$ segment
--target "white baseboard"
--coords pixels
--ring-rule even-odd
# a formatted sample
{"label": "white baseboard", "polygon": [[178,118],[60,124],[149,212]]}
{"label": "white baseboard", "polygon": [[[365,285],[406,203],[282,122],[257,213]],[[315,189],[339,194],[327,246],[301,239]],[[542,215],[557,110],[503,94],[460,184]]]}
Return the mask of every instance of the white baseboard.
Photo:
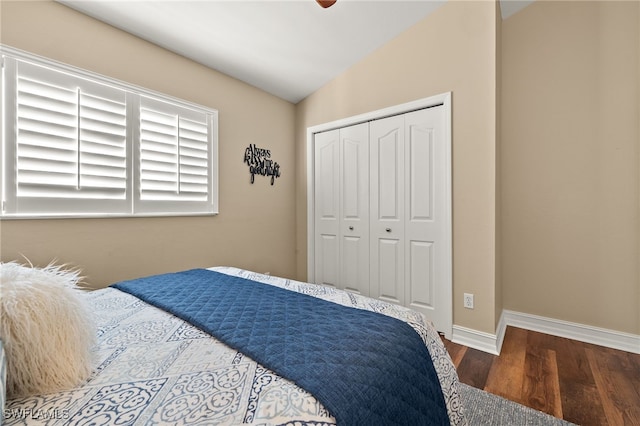
{"label": "white baseboard", "polygon": [[496,355],[499,355],[500,349],[497,345],[497,339],[496,335],[456,325],[454,324],[452,332],[452,342],[476,349]]}
{"label": "white baseboard", "polygon": [[495,334],[488,333],[456,325],[453,326],[452,341],[459,344],[496,355],[500,353],[507,325],[547,334],[634,353],[640,354],[640,335],[627,333],[576,323],[507,310],[503,311]]}
{"label": "white baseboard", "polygon": [[633,353],[640,354],[640,335],[631,334],[608,329],[539,316],[535,315],[504,310],[501,317],[501,323],[512,326],[543,333],[607,347]]}

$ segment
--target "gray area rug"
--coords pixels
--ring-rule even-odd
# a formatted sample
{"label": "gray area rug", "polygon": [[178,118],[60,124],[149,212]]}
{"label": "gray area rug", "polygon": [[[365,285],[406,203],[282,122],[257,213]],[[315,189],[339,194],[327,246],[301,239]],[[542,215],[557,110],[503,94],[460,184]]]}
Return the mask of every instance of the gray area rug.
{"label": "gray area rug", "polygon": [[460,391],[464,406],[464,410],[469,426],[484,425],[488,425],[495,426],[499,425],[510,426],[535,426],[539,425],[560,426],[567,426],[573,424],[544,413],[461,383],[460,386]]}

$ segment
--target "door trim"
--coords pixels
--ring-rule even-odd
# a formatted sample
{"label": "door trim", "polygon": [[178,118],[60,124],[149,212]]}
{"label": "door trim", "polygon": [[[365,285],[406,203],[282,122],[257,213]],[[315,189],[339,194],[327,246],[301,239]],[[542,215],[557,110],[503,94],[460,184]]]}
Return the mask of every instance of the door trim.
{"label": "door trim", "polygon": [[445,149],[446,153],[445,176],[445,225],[448,237],[444,249],[448,254],[445,269],[445,281],[443,289],[451,303],[446,306],[449,308],[448,323],[444,330],[438,330],[444,333],[446,338],[450,339],[452,334],[453,314],[453,278],[452,261],[453,256],[452,245],[452,129],[452,108],[451,104],[452,92],[448,92],[398,105],[309,127],[306,132],[307,146],[307,281],[315,275],[315,246],[314,238],[315,232],[313,214],[315,210],[313,191],[315,185],[314,178],[314,153],[313,146],[314,134],[335,129],[422,109],[442,105],[444,109],[445,119]]}

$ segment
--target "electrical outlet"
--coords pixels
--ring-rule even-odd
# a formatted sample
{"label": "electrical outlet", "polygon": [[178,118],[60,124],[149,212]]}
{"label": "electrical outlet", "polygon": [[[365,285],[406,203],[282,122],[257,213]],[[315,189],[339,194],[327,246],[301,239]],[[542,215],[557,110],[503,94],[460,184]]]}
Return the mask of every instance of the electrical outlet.
{"label": "electrical outlet", "polygon": [[463,304],[465,308],[472,309],[474,308],[474,295],[469,293],[464,293],[464,295]]}

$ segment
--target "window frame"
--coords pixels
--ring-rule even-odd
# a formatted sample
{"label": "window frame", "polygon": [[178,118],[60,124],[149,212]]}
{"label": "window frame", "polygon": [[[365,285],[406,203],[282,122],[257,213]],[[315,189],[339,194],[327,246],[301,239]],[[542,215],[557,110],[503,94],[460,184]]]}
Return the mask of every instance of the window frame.
{"label": "window frame", "polygon": [[[0,88],[0,119],[2,123],[2,145],[0,151],[0,162],[2,169],[0,176],[0,193],[1,197],[0,220],[13,219],[87,218],[188,216],[206,216],[218,214],[218,111],[213,109],[72,66],[0,44],[0,57],[2,68],[2,84]],[[102,86],[108,90],[117,90],[126,92],[126,198],[122,200],[69,198],[41,197],[18,197],[17,176],[17,113],[17,72],[13,68],[19,61],[46,68],[52,71],[70,75],[72,79],[88,80],[88,84]],[[173,108],[204,117],[202,122],[207,128],[208,182],[206,200],[200,201],[168,200],[155,201],[141,200],[140,177],[141,162],[140,153],[140,109],[142,97],[169,105]],[[28,208],[21,210],[21,204]]]}

